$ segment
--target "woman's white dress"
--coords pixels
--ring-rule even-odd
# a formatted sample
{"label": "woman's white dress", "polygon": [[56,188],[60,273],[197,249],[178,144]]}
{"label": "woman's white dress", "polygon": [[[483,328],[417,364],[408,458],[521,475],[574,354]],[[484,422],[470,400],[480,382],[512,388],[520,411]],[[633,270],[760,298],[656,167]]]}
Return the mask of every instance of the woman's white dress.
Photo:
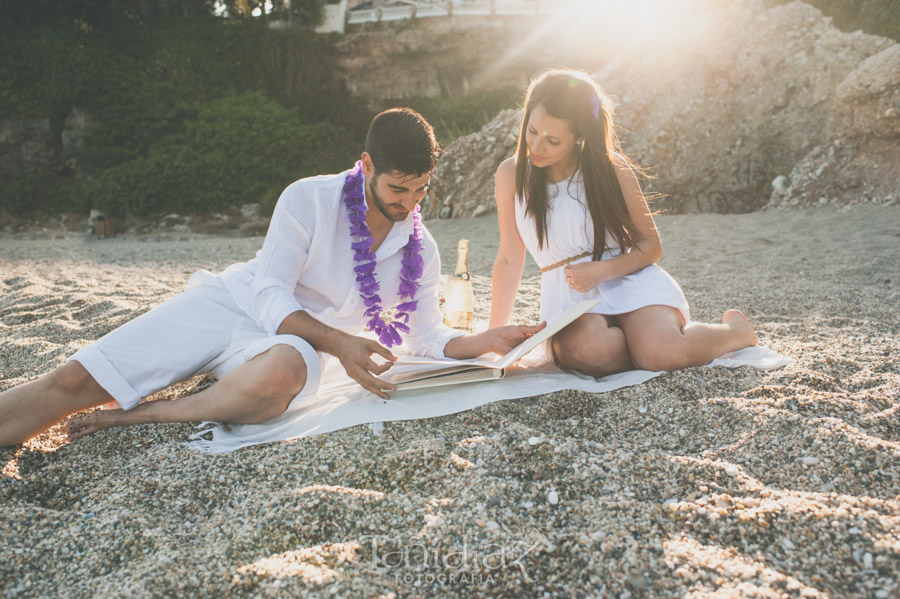
{"label": "woman's white dress", "polygon": [[[690,321],[688,304],[679,285],[665,270],[654,264],[631,274],[602,282],[596,287],[584,293],[571,289],[565,279],[564,265],[542,273],[541,288],[540,318],[549,322],[582,300],[600,296],[603,300],[588,312],[609,315],[623,314],[651,305],[670,306],[680,311],[685,323]],[[539,267],[543,268],[593,249],[593,226],[589,211],[583,199],[585,195],[580,169],[572,178],[548,185],[547,239],[543,248],[539,248],[534,218],[526,214],[524,201],[517,197],[515,203],[516,223],[522,240]],[[607,260],[622,254],[617,242],[607,233],[607,249],[600,259]],[[571,262],[574,264],[593,260],[590,255]]]}

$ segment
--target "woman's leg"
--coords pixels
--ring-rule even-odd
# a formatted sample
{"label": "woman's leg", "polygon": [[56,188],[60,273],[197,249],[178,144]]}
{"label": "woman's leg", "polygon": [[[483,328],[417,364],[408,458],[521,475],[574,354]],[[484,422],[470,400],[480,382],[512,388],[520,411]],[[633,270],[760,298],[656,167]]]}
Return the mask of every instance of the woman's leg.
{"label": "woman's leg", "polygon": [[757,337],[748,319],[738,310],[728,310],[722,317],[723,324],[711,324],[692,322],[684,325],[680,311],[668,306],[652,305],[618,316],[618,322],[624,333],[632,360],[637,368],[654,371],[669,371],[706,364],[723,354],[757,344]]}
{"label": "woman's leg", "polygon": [[590,376],[599,377],[628,370],[632,368],[625,336],[622,329],[613,325],[610,318],[597,314],[586,314],[581,316],[561,331],[552,337],[551,342],[556,361],[563,367],[581,372]]}
{"label": "woman's leg", "polygon": [[73,361],[65,364],[43,377],[0,393],[0,447],[20,444],[45,431],[64,418],[73,413],[110,402],[114,399],[101,387],[80,363]]}
{"label": "woman's leg", "polygon": [[144,402],[131,410],[108,410],[96,412],[73,419],[67,426],[70,439],[74,440],[106,428],[137,424],[212,421],[234,424],[251,424],[263,422],[284,413],[294,396],[302,390],[307,380],[307,369],[305,361],[297,350],[287,345],[276,345],[246,363],[231,370],[216,383],[199,393],[169,401]]}

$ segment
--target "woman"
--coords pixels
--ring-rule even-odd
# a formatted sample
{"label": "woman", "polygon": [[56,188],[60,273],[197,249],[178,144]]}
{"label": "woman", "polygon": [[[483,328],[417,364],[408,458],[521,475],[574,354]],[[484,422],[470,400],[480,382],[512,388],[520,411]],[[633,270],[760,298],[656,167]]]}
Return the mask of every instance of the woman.
{"label": "woman", "polygon": [[561,366],[597,377],[636,368],[658,371],[704,365],[722,354],[756,344],[756,335],[746,316],[734,309],[724,313],[721,325],[691,322],[687,303],[677,282],[656,264],[662,252],[658,233],[630,161],[620,153],[612,119],[612,103],[596,83],[583,73],[566,69],[544,71],[528,88],[516,155],[500,164],[496,177],[496,197],[500,230],[500,247],[493,267],[491,328],[508,323],[523,268],[526,247],[541,269],[541,320],[551,320],[583,299],[601,296],[601,302],[551,339],[552,356]]}

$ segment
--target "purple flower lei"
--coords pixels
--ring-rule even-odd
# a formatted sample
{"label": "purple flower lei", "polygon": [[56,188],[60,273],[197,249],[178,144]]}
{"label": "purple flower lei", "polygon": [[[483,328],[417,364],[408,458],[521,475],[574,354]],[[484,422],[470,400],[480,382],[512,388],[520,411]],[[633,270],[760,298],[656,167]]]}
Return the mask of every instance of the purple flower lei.
{"label": "purple flower lei", "polygon": [[350,222],[350,236],[358,239],[350,244],[354,253],[356,280],[359,284],[359,293],[366,307],[364,316],[368,318],[367,327],[378,335],[379,342],[389,348],[402,343],[401,332],[408,333],[410,314],[416,310],[418,302],[415,297],[424,268],[424,261],[421,255],[423,237],[419,205],[413,211],[413,231],[403,249],[398,295],[405,300],[396,306],[396,313],[391,323],[386,323],[382,316],[382,299],[377,293],[381,287],[375,278],[376,254],[370,251],[374,239],[366,222],[366,205],[361,161],[357,161],[355,167],[347,174],[341,199],[347,208]]}

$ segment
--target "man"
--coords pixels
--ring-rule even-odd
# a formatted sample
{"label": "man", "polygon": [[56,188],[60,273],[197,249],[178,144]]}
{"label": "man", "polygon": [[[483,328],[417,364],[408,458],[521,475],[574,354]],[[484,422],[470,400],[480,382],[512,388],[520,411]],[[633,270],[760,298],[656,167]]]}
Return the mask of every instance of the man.
{"label": "man", "polygon": [[[122,409],[99,411],[71,420],[66,429],[73,440],[108,427],[145,423],[214,421],[235,424],[262,423],[283,413],[294,398],[315,394],[321,378],[321,353],[336,357],[351,378],[383,399],[394,386],[378,378],[398,358],[379,342],[359,335],[368,324],[390,346],[403,339],[412,353],[434,357],[470,358],[492,351],[503,354],[542,327],[510,326],[468,336],[443,326],[437,300],[440,265],[436,244],[418,220],[417,206],[424,197],[440,150],[430,125],[412,109],[393,109],[377,115],[370,126],[359,169],[335,175],[303,179],[289,186],[278,200],[262,250],[250,262],[233,265],[219,275],[200,270],[189,279],[188,289],[73,355],[66,364],[37,380],[0,393],[0,446],[22,443],[74,412],[115,401]],[[199,393],[171,401],[140,402],[144,396],[201,373],[210,373],[219,381]],[[397,305],[393,322],[381,308]],[[380,364],[372,359],[375,353],[386,361]]]}

